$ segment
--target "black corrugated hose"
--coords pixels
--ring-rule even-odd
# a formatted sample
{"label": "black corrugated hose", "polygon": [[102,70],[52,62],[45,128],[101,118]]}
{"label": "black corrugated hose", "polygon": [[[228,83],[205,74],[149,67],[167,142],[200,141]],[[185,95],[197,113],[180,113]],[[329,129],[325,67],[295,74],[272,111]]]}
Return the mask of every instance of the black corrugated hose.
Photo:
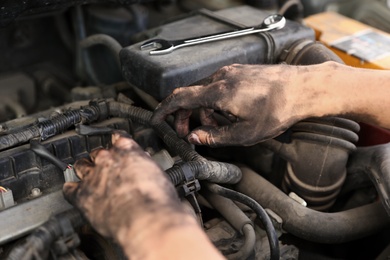
{"label": "black corrugated hose", "polygon": [[41,122],[37,124],[22,130],[2,136],[0,136],[0,150],[2,150],[18,145],[25,143],[34,138],[40,138],[40,140],[45,140],[51,137],[61,133],[66,130],[70,127],[82,122],[92,122],[96,120],[100,117],[100,110],[98,106],[94,104],[84,107],[80,109],[72,110],[67,111],[52,118]]}
{"label": "black corrugated hose", "polygon": [[[236,166],[232,164],[215,161],[194,161],[185,163],[192,172],[195,178],[201,180],[206,180],[210,182],[217,183],[234,184],[239,182],[242,176],[241,170]],[[183,165],[175,165],[175,166],[165,171],[172,183],[176,186],[186,180],[183,173]]]}

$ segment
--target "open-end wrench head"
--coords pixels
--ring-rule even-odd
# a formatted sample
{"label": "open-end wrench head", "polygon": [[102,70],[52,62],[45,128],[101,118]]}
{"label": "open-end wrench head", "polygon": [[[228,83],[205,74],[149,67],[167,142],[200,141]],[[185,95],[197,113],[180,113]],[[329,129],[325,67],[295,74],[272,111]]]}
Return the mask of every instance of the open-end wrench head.
{"label": "open-end wrench head", "polygon": [[173,47],[172,41],[171,43],[170,41],[163,39],[154,39],[147,41],[140,46],[141,50],[149,50],[154,51],[167,50]]}
{"label": "open-end wrench head", "polygon": [[268,16],[263,20],[262,25],[263,28],[276,29],[280,29],[284,27],[286,23],[286,20],[284,16],[277,14],[273,14]]}

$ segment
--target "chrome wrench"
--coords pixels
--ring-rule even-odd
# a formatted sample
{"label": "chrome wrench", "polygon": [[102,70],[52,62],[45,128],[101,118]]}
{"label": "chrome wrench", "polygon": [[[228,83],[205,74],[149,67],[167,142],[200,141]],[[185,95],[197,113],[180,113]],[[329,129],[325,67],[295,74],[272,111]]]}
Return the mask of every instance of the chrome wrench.
{"label": "chrome wrench", "polygon": [[245,36],[250,34],[261,33],[280,29],[284,27],[286,23],[286,19],[282,15],[274,14],[266,17],[260,25],[232,31],[219,33],[197,37],[185,39],[177,40],[167,40],[158,38],[150,40],[146,42],[141,45],[141,50],[150,50],[149,55],[158,55],[167,54],[172,52],[177,49],[189,46],[211,42],[216,41],[238,37]]}

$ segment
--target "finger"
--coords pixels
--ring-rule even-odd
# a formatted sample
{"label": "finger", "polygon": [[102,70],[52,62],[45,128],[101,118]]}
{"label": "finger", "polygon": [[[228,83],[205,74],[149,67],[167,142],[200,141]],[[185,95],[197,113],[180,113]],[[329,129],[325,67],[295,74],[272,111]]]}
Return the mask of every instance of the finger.
{"label": "finger", "polygon": [[96,157],[97,157],[100,152],[100,151],[105,150],[107,149],[102,148],[98,148],[96,149],[92,151],[91,151],[89,155],[92,162],[94,162]]}
{"label": "finger", "polygon": [[217,127],[211,127],[203,126],[196,129],[189,134],[187,138],[189,142],[198,145],[207,145],[212,147],[238,145],[248,145],[252,143],[252,134],[245,130],[250,129],[249,125],[244,123],[239,123]]}
{"label": "finger", "polygon": [[66,182],[63,187],[63,193],[66,200],[73,205],[75,205],[78,200],[77,201],[77,196],[79,187],[79,183],[73,182]]}
{"label": "finger", "polygon": [[97,153],[95,157],[94,158],[94,162],[95,166],[100,165],[107,165],[111,163],[113,159],[111,154],[109,150],[104,149],[100,149]]}
{"label": "finger", "polygon": [[221,114],[228,120],[232,123],[236,122],[238,121],[238,117],[237,117],[230,113],[224,111],[220,111]]}
{"label": "finger", "polygon": [[94,166],[94,164],[90,159],[86,158],[82,158],[78,160],[77,160],[74,165],[74,169],[77,176],[80,180],[83,180],[92,170]]}
{"label": "finger", "polygon": [[192,111],[190,110],[177,110],[175,114],[175,122],[174,120],[175,129],[179,137],[185,137],[189,132],[189,119],[192,113]]}
{"label": "finger", "polygon": [[132,139],[132,138],[131,134],[123,130],[119,130],[117,129],[112,131],[112,138],[111,136],[112,144],[116,143],[114,142],[121,137]]}
{"label": "finger", "polygon": [[233,64],[231,65],[225,66],[216,71],[213,75],[210,76],[210,77],[212,80],[214,82],[226,79],[229,75],[234,74],[234,71],[236,71],[236,66],[239,64]]}
{"label": "finger", "polygon": [[200,120],[202,125],[207,126],[213,126],[217,127],[218,125],[218,124],[216,120],[213,116],[214,114],[214,110],[212,109],[211,109],[204,108],[200,109]]}
{"label": "finger", "polygon": [[198,108],[202,106],[206,96],[205,89],[203,86],[199,85],[198,86],[194,86],[175,89],[173,93],[160,103],[155,110],[151,119],[151,124],[154,125],[158,124],[165,120],[167,116],[181,109],[191,109]]}
{"label": "finger", "polygon": [[139,145],[131,138],[124,136],[114,134],[112,137],[112,140],[113,148],[117,149],[128,150],[128,151],[136,149],[140,149]]}
{"label": "finger", "polygon": [[209,76],[200,80],[195,82],[193,85],[208,85],[214,82],[225,79],[228,75],[234,69],[237,64],[232,64],[234,65],[225,66],[219,69]]}

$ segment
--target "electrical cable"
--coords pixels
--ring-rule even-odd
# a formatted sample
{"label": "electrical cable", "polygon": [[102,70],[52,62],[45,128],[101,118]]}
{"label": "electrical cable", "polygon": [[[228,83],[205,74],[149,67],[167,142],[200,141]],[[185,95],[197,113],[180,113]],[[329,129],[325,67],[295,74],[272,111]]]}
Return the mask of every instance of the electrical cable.
{"label": "electrical cable", "polygon": [[30,142],[30,149],[34,152],[41,157],[45,159],[59,168],[63,171],[67,168],[68,168],[68,164],[67,164],[63,162],[52,154],[46,147],[39,143],[39,141],[35,139],[32,139]]}

